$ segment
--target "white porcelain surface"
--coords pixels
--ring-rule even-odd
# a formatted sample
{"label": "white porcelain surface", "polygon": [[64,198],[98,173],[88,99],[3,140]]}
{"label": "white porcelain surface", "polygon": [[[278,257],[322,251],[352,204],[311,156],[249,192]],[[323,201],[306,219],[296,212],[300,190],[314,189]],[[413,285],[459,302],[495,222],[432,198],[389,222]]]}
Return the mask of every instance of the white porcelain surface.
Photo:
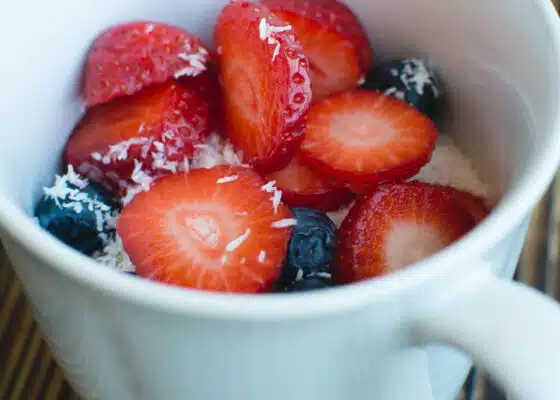
{"label": "white porcelain surface", "polygon": [[497,379],[521,399],[546,400],[560,397],[560,338],[546,332],[560,332],[560,312],[554,303],[493,277],[511,278],[527,228],[529,213],[552,178],[560,159],[559,105],[560,33],[556,12],[546,0],[508,0],[357,0],[348,2],[361,18],[371,37],[377,59],[403,55],[430,55],[446,79],[453,122],[449,128],[474,160],[501,200],[491,217],[460,242],[409,269],[386,278],[319,293],[289,296],[240,296],[203,293],[167,287],[108,270],[57,242],[28,218],[42,186],[52,179],[64,142],[82,109],[77,94],[82,62],[93,37],[110,24],[135,19],[149,19],[181,25],[210,41],[212,24],[224,1],[180,0],[62,0],[18,2],[10,0],[0,4],[0,49],[11,56],[0,63],[0,235],[50,345],[74,386],[88,399],[291,400],[351,400],[450,399],[457,393],[471,364],[467,355],[437,342],[455,345],[474,355]]}

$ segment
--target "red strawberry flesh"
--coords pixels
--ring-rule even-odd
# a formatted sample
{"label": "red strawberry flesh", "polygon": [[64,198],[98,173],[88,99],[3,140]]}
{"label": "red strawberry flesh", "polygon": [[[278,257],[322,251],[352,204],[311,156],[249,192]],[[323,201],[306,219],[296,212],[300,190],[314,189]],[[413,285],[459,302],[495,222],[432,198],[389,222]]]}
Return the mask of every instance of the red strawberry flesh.
{"label": "red strawberry flesh", "polygon": [[282,203],[275,208],[270,199],[270,194],[261,189],[265,183],[257,174],[244,167],[219,166],[211,169],[198,169],[186,174],[170,175],[159,179],[152,186],[150,191],[138,194],[129,205],[125,206],[118,222],[117,231],[122,239],[124,248],[141,276],[172,285],[212,291],[252,293],[268,291],[278,277],[282,267],[291,231],[290,227],[273,227],[277,221],[291,221],[292,215],[289,209]]}
{"label": "red strawberry flesh", "polygon": [[279,170],[286,166],[300,145],[306,118],[311,99],[311,92],[308,65],[292,29],[277,18],[263,5],[244,2],[231,2],[223,9],[215,28],[215,39],[218,56],[220,80],[224,97],[224,113],[226,133],[233,145],[242,150],[245,160],[261,173],[267,173]]}
{"label": "red strawberry flesh", "polygon": [[66,145],[64,158],[78,171],[88,178],[106,185],[116,191],[124,190],[127,186],[137,184],[132,177],[134,171],[141,162],[143,172],[153,175],[160,175],[180,170],[185,159],[193,154],[195,144],[202,143],[208,134],[208,105],[196,92],[187,90],[177,83],[170,82],[165,84],[153,86],[135,95],[118,99],[89,109],[74,130]]}
{"label": "red strawberry flesh", "polygon": [[333,274],[338,283],[348,283],[376,277],[403,268],[432,255],[462,237],[475,226],[475,222],[468,211],[458,202],[454,193],[445,187],[414,182],[381,185],[373,192],[358,199],[339,230],[337,248],[337,254]]}
{"label": "red strawberry flesh", "polygon": [[208,104],[209,109],[208,113],[209,129],[211,131],[221,131],[222,127],[222,113],[221,109],[222,97],[219,81],[217,67],[214,63],[209,63],[206,70],[196,77],[190,76],[184,76],[179,78],[178,81],[190,91],[193,91],[199,94]]}
{"label": "red strawberry flesh", "polygon": [[334,0],[264,0],[263,2],[281,19],[290,24],[296,32],[310,64],[311,70],[313,94],[314,100],[318,100],[330,94],[352,89],[357,86],[360,79],[371,67],[372,52],[368,40],[360,23],[350,9],[338,1]]}
{"label": "red strawberry flesh", "polygon": [[209,56],[207,49],[201,44],[199,38],[186,32],[180,28],[162,23],[141,21],[122,24],[110,27],[96,38],[87,55],[84,78],[83,96],[88,107],[108,102],[117,97],[131,95],[151,85],[164,82],[184,75],[195,76],[203,72]]}
{"label": "red strawberry flesh", "polygon": [[456,199],[470,214],[477,224],[487,217],[490,212],[490,209],[485,199],[481,197],[465,191],[453,189],[455,193]]}
{"label": "red strawberry flesh", "polygon": [[310,111],[304,139],[301,148],[302,161],[335,186],[348,188],[355,192],[364,192],[383,182],[404,180],[412,177],[429,161],[437,140],[437,131],[432,121],[406,103],[380,93],[361,90],[356,90],[331,96],[314,104]]}
{"label": "red strawberry flesh", "polygon": [[328,184],[305,165],[301,163],[299,154],[296,154],[287,167],[280,171],[268,175],[267,180],[276,182],[276,188],[282,191],[282,200],[291,207],[311,207],[323,211],[333,211],[338,209],[343,205],[351,201],[353,197],[352,193],[345,189],[334,188]]}

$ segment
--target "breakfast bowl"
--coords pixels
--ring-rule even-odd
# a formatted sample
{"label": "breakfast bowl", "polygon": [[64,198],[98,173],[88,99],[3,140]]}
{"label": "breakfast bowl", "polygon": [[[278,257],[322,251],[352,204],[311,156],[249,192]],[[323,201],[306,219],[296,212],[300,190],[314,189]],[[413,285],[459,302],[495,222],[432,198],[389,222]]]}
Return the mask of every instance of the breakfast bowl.
{"label": "breakfast bowl", "polygon": [[48,343],[73,387],[84,399],[161,399],[230,400],[453,399],[458,393],[474,360],[516,399],[549,400],[560,398],[560,310],[557,304],[528,288],[511,282],[533,208],[550,183],[560,162],[560,23],[552,4],[545,0],[451,2],[442,0],[354,0],[346,2],[363,25],[372,46],[374,63],[411,56],[428,57],[445,83],[445,130],[472,161],[492,192],[493,211],[464,237],[439,252],[408,267],[383,276],[322,291],[303,293],[240,294],[207,292],[166,285],[107,268],[57,240],[33,220],[34,209],[43,189],[61,169],[61,157],[68,137],[85,110],[81,91],[84,59],[93,40],[109,26],[130,21],[157,21],[175,25],[200,36],[204,43],[213,44],[214,23],[227,1],[119,0],[100,2],[91,0],[42,2],[35,0],[26,4],[10,1],[0,6],[4,21],[0,29],[0,44],[7,58],[0,66],[0,237]]}

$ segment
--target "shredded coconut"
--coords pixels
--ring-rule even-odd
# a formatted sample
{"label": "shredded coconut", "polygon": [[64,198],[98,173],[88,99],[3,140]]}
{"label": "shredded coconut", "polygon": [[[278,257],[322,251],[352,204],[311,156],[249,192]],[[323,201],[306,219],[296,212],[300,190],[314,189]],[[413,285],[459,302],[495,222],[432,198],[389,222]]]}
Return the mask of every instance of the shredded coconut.
{"label": "shredded coconut", "polygon": [[278,190],[275,185],[277,181],[273,180],[268,182],[260,188],[262,190],[268,193],[272,193],[272,197],[270,199],[272,203],[275,215],[277,213],[279,205],[280,205],[282,197],[282,191]]}
{"label": "shredded coconut", "polygon": [[281,45],[279,40],[275,37],[277,33],[288,31],[292,29],[291,25],[277,26],[273,26],[268,24],[267,20],[263,17],[260,21],[259,26],[259,36],[260,40],[264,41],[266,40],[270,45],[274,45],[275,47],[273,54],[272,60],[274,63],[275,57],[279,54]]}
{"label": "shredded coconut", "polygon": [[428,183],[447,185],[459,190],[467,191],[484,198],[488,199],[491,194],[488,185],[481,180],[476,170],[468,157],[460,151],[451,138],[447,136],[441,135],[438,140],[435,150],[432,154],[430,162],[422,168],[416,176],[411,179],[418,180]]}
{"label": "shredded coconut", "polygon": [[116,212],[111,209],[111,207],[101,201],[89,197],[87,193],[82,190],[88,186],[89,181],[83,178],[74,171],[72,165],[67,165],[67,172],[63,175],[55,175],[55,182],[53,186],[43,188],[43,192],[46,197],[52,199],[58,208],[72,209],[74,213],[79,214],[83,212],[85,207],[89,211],[94,213],[96,225],[96,229],[101,240],[106,243],[108,239],[106,232],[106,228],[111,229],[115,227],[117,217]]}
{"label": "shredded coconut", "polygon": [[273,193],[271,192],[275,191],[275,186],[276,182],[277,181],[273,180],[268,182],[260,188],[262,190],[268,193]]}
{"label": "shredded coconut", "polygon": [[402,91],[394,87],[391,87],[384,91],[384,95],[388,96],[391,95],[392,95],[398,99],[403,100],[405,100],[405,93]]}
{"label": "shredded coconut", "polygon": [[273,205],[274,213],[276,214],[278,210],[278,208],[281,202],[282,196],[282,191],[278,190],[275,190],[273,195],[271,198],[272,203]]}
{"label": "shredded coconut", "polygon": [[180,53],[176,56],[184,61],[189,63],[189,65],[180,69],[175,72],[174,76],[176,79],[183,76],[197,76],[206,70],[206,64],[208,56],[208,52],[204,47],[199,47],[198,52],[194,53],[190,53],[191,48],[190,43],[187,42],[185,46],[187,53]]}
{"label": "shredded coconut", "polygon": [[[465,190],[485,198],[489,198],[490,192],[489,187],[481,181],[468,157],[459,150],[451,138],[441,134],[430,162],[412,179],[430,183],[448,185],[461,190]],[[212,134],[205,144],[195,146],[197,150],[189,166],[189,160],[186,158],[182,170],[189,170],[189,167],[196,168],[210,168],[216,165],[228,164],[242,165],[241,156],[235,152],[231,144],[223,141],[217,134]],[[93,257],[104,264],[122,271],[134,271],[134,267],[123,248],[119,236],[113,239],[109,238],[107,244],[103,250]],[[55,177],[55,185],[44,193],[59,198],[65,198],[67,192],[71,177]],[[353,204],[349,204],[337,211],[327,214],[339,228]],[[275,228],[283,228],[297,225],[296,219],[287,218],[273,222],[271,226]],[[250,234],[248,229],[245,233],[228,244],[225,250],[234,251]],[[278,192],[275,181],[270,181],[261,187],[263,191],[272,194],[271,200],[275,203],[274,199]],[[141,183],[134,190],[142,191],[142,182],[146,185],[150,178],[142,174],[140,165],[134,177]],[[266,252],[261,249],[257,259],[260,264],[266,260]],[[106,219],[106,224],[116,224],[117,215]],[[161,146],[154,141],[151,148],[157,151],[161,150]],[[171,133],[164,135],[163,141],[175,139]],[[220,258],[223,265],[227,262],[227,253]],[[246,211],[234,212],[235,215],[247,215]],[[327,273],[324,277],[328,278]]]}
{"label": "shredded coconut", "polygon": [[271,226],[274,228],[284,228],[293,226],[297,225],[297,220],[292,218],[286,218],[276,221],[272,222]]}
{"label": "shredded coconut", "polygon": [[81,189],[85,188],[88,184],[88,181],[76,173],[72,165],[69,164],[67,167],[67,171],[66,176],[68,180],[69,183]]}
{"label": "shredded coconut", "polygon": [[[490,199],[491,191],[487,184],[482,181],[470,160],[456,145],[451,137],[444,135],[440,135],[430,161],[410,180],[418,180],[423,182],[450,186],[456,189],[467,191],[486,199]],[[353,204],[350,204],[336,211],[327,213],[336,226],[340,226],[350,210]]]}
{"label": "shredded coconut", "polygon": [[219,184],[227,183],[235,181],[238,179],[238,175],[231,175],[233,176],[228,176],[218,179],[216,183]]}
{"label": "shredded coconut", "polygon": [[93,258],[99,262],[109,267],[111,267],[124,272],[135,272],[135,267],[126,253],[123,247],[121,239],[117,234],[115,238],[111,238],[102,250],[93,255]]}
{"label": "shredded coconut", "polygon": [[[173,131],[165,131],[160,141],[146,137],[135,137],[110,146],[108,151],[104,154],[97,152],[91,153],[91,158],[95,161],[100,161],[105,164],[116,163],[129,160],[133,154],[140,157],[134,159],[134,169],[130,178],[133,184],[123,179],[117,174],[113,172],[109,172],[104,175],[110,179],[126,192],[123,202],[127,204],[140,192],[149,190],[150,186],[155,179],[166,174],[180,172],[189,170],[189,161],[186,157],[181,161],[177,160],[176,154],[180,154],[185,146],[185,140]],[[80,171],[95,179],[94,174],[102,175],[96,166],[87,162],[80,165]],[[143,123],[138,130],[144,131]],[[188,125],[183,120],[182,124]]]}
{"label": "shredded coconut", "polygon": [[403,61],[404,67],[399,78],[408,89],[414,87],[415,91],[421,95],[424,95],[424,89],[426,86],[432,88],[434,96],[437,98],[439,95],[438,89],[432,79],[431,75],[422,59],[413,59],[407,59]]}
{"label": "shredded coconut", "polygon": [[304,273],[302,269],[298,269],[295,279],[296,282],[302,280],[304,276]]}
{"label": "shredded coconut", "polygon": [[195,169],[204,168],[211,168],[218,165],[244,165],[242,162],[242,157],[240,153],[235,151],[232,145],[228,142],[222,140],[218,134],[211,134],[205,144],[199,144],[194,146],[196,151],[191,162],[191,168]]}
{"label": "shredded coconut", "polygon": [[249,236],[251,232],[251,229],[247,228],[244,234],[238,237],[227,244],[225,249],[227,252],[231,252],[237,249]]}

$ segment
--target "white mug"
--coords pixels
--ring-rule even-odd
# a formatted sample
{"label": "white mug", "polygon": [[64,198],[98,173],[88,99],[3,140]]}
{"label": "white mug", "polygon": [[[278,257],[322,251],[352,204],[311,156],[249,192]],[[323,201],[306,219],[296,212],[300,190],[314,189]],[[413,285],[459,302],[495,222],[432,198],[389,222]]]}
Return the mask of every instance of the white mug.
{"label": "white mug", "polygon": [[138,19],[162,21],[182,26],[210,42],[213,24],[225,0],[34,0],[27,2],[8,0],[0,4],[0,50],[0,235],[48,342],[74,388],[86,399],[145,400],[352,400],[451,399],[456,396],[474,359],[516,399],[560,400],[560,310],[556,303],[511,280],[532,210],[552,179],[560,160],[560,25],[552,4],[545,0],[356,0],[347,2],[363,22],[371,39],[377,60],[412,55],[430,55],[446,80],[452,121],[450,129],[500,199],[493,213],[465,238],[422,262],[385,277],[327,291],[289,295],[239,295],[208,293],[170,287],[110,270],[62,244],[35,225],[30,216],[42,186],[51,182],[65,141],[80,113],[79,86],[83,58],[93,38],[111,24]]}

